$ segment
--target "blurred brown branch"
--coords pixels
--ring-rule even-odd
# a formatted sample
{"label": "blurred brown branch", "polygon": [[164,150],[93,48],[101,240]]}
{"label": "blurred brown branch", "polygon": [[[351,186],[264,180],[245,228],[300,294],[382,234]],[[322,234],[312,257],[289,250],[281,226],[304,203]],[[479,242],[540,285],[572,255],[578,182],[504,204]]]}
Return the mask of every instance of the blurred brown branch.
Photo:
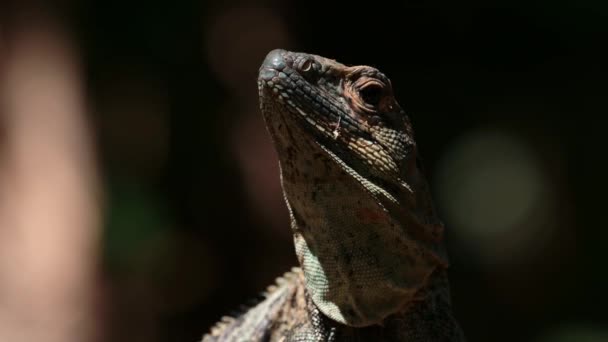
{"label": "blurred brown branch", "polygon": [[86,110],[82,92],[78,56],[69,39],[55,24],[45,20],[13,22],[9,36],[3,45],[0,75],[0,135],[0,312],[0,341],[93,341],[96,333],[95,284],[99,227],[98,188],[95,163],[92,153],[91,138],[83,115]]}

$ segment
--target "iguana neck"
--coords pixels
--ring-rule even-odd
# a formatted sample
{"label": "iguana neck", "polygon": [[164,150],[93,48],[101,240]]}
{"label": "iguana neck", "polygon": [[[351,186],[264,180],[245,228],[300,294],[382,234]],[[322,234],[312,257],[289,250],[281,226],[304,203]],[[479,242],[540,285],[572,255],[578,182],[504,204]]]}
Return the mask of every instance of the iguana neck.
{"label": "iguana neck", "polygon": [[[292,143],[291,148],[309,151],[319,150],[314,159],[294,157],[289,167],[281,164],[282,180],[286,202],[290,211],[296,252],[305,276],[307,289],[315,303],[325,315],[343,324],[359,327],[380,323],[390,315],[405,310],[412,302],[421,300],[422,289],[430,285],[431,275],[444,268],[445,262],[441,254],[427,247],[426,243],[418,241],[408,231],[421,228],[409,227],[394,213],[382,205],[370,190],[374,185],[357,176],[355,171],[333,161],[331,156],[318,147]],[[300,156],[306,155],[295,152]]]}

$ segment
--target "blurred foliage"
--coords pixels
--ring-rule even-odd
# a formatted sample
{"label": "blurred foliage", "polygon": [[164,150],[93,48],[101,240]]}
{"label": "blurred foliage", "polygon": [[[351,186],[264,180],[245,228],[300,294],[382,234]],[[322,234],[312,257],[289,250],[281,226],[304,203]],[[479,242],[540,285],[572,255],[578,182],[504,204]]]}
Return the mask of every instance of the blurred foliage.
{"label": "blurred foliage", "polygon": [[[107,201],[111,207],[106,209],[104,249],[104,254],[110,269],[119,268],[133,269],[146,268],[154,268],[159,265],[144,265],[136,259],[142,251],[150,248],[158,238],[163,236],[170,227],[166,211],[166,206],[154,200],[154,196],[132,183],[111,182],[106,188],[110,195]],[[156,249],[152,252],[159,253]]]}

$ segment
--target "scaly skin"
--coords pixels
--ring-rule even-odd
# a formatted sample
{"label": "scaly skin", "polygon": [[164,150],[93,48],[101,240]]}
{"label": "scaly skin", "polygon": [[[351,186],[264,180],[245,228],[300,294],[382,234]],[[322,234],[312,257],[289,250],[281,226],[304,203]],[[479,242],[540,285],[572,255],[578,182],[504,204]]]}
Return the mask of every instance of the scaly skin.
{"label": "scaly skin", "polygon": [[394,97],[390,80],[377,69],[366,66],[347,66],[320,56],[274,49],[267,56],[260,69],[258,81],[261,110],[278,155],[285,201],[289,210],[296,252],[300,266],[266,294],[266,298],[249,311],[216,327],[204,340],[231,341],[465,341],[462,332],[452,314],[447,272],[448,262],[443,243],[443,226],[436,214],[418,154],[410,121]]}

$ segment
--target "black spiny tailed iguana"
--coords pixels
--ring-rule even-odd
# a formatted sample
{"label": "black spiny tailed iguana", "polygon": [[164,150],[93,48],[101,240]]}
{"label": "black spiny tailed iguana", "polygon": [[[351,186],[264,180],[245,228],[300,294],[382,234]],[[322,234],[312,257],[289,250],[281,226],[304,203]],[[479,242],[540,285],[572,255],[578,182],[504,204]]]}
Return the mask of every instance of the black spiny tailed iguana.
{"label": "black spiny tailed iguana", "polygon": [[204,336],[203,341],[465,341],[464,336],[452,313],[449,286],[446,273],[448,262],[443,244],[443,225],[436,215],[426,180],[422,170],[410,121],[394,97],[390,80],[377,69],[367,66],[347,66],[320,56],[277,49],[269,53],[260,68],[258,82],[261,111],[279,157],[281,181],[289,213],[299,265],[269,288],[261,302],[237,317],[225,317]]}

